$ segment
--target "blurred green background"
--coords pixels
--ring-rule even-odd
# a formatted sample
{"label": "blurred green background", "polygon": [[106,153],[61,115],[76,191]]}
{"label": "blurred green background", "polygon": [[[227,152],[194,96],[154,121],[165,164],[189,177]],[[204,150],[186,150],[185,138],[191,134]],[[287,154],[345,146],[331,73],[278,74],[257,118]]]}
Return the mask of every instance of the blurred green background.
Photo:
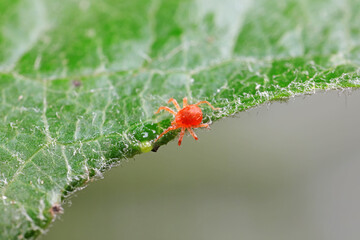
{"label": "blurred green background", "polygon": [[262,106],[212,124],[211,131],[197,130],[200,139],[196,142],[188,135],[180,148],[175,140],[160,148],[157,153],[150,152],[136,157],[106,173],[105,179],[93,183],[70,200],[72,204],[65,206],[65,212],[53,225],[48,234],[40,238],[44,240],[71,239],[141,239],[154,240],[177,239],[230,239],[261,240],[348,239],[360,239],[359,225],[360,219],[360,189],[359,184],[360,158],[360,91],[331,91],[308,96],[291,99],[286,103],[276,103]]}

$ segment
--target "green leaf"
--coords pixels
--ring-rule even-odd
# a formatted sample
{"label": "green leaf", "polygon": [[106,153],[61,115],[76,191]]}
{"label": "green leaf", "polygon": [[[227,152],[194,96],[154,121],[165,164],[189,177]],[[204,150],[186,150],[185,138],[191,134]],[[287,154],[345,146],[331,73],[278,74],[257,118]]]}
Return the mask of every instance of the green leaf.
{"label": "green leaf", "polygon": [[51,222],[61,211],[61,204],[66,196],[81,188],[108,168],[122,160],[166,143],[175,137],[178,132],[169,133],[153,146],[153,140],[173,121],[170,114],[153,115],[171,96],[180,101],[186,96],[192,104],[201,100],[208,100],[222,111],[215,112],[204,105],[204,122],[213,121],[272,100],[279,100],[300,94],[314,93],[317,89],[335,89],[360,86],[360,59],[359,0],[335,1],[316,0],[292,1],[185,0],[117,0],[69,0],[57,1],[35,0],[0,1],[0,219],[0,239],[34,238],[45,231]]}

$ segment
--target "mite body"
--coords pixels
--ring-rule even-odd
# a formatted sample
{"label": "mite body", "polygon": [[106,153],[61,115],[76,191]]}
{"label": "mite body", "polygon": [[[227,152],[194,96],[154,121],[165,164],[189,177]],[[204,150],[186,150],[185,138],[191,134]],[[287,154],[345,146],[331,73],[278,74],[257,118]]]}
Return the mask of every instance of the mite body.
{"label": "mite body", "polygon": [[201,101],[195,104],[188,105],[186,96],[183,100],[183,108],[181,108],[175,99],[171,98],[169,99],[168,103],[172,102],[177,110],[176,112],[169,108],[164,106],[159,107],[158,111],[155,114],[159,113],[162,110],[169,112],[175,116],[175,120],[171,122],[171,126],[161,133],[155,141],[159,140],[162,136],[170,131],[181,128],[181,131],[178,143],[180,147],[184,134],[187,129],[196,141],[198,138],[194,132],[193,128],[209,127],[209,124],[202,124],[203,115],[200,107],[198,106],[201,104],[207,104],[214,110],[219,110],[219,108],[215,108],[207,101]]}

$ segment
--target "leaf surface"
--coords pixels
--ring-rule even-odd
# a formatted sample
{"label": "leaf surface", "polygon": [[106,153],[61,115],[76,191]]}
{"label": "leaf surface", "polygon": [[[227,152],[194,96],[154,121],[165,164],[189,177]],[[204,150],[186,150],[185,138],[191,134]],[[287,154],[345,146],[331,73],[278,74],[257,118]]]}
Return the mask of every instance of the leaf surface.
{"label": "leaf surface", "polygon": [[[359,86],[360,43],[359,16],[360,2],[355,0],[344,1],[306,0],[302,1],[190,0],[156,0],[152,1],[138,0],[70,0],[56,1],[34,0],[0,1],[0,214],[0,239],[34,238],[46,230],[51,222],[60,212],[63,199],[111,166],[139,153],[150,151],[154,140],[172,122],[172,116],[166,113],[154,116],[155,111],[172,96],[180,102],[184,96],[192,103],[202,100],[208,100],[222,111],[215,112],[204,105],[204,122],[213,121],[266,102],[314,92],[320,89],[335,89]],[[157,143],[156,147],[173,139],[178,132],[168,134]]]}

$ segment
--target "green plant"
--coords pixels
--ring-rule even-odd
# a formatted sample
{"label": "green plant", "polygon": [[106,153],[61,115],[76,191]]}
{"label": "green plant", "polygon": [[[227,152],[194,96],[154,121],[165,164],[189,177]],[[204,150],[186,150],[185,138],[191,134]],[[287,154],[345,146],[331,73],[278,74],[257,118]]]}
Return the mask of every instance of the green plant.
{"label": "green plant", "polygon": [[[23,1],[0,1],[0,192],[0,236],[5,239],[34,238],[44,231],[57,214],[53,207],[59,206],[67,195],[81,188],[89,181],[123,159],[151,150],[153,141],[172,122],[169,115],[154,116],[153,112],[171,96],[179,100],[187,96],[191,102],[206,100],[221,108],[220,112],[204,111],[204,122],[213,121],[269,101],[278,100],[301,94],[313,93],[320,89],[335,89],[359,86],[359,43],[360,36],[358,11],[360,3],[354,0],[345,2],[309,1],[277,1],[263,0],[254,2],[229,0],[225,1],[182,1],[178,0],[162,1],[127,0],[85,1],[47,1],[41,0]],[[158,144],[164,144],[177,136],[175,132],[163,137]]]}

